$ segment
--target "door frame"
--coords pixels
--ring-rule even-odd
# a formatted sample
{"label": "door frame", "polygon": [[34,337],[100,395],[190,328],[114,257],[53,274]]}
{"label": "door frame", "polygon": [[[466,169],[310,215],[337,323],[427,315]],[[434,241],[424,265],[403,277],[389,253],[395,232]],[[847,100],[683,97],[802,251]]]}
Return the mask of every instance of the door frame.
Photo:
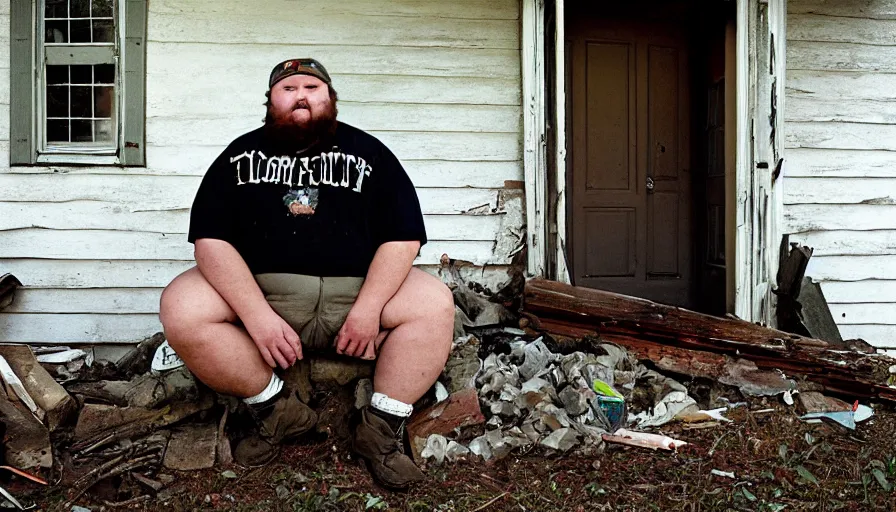
{"label": "door frame", "polygon": [[[566,188],[568,170],[567,151],[567,83],[565,32],[565,0],[553,0],[554,34],[546,33],[544,0],[522,0],[522,61],[523,153],[526,195],[528,275],[551,278],[564,283],[571,283],[566,254],[568,224]],[[756,99],[756,69],[750,66],[750,56],[756,47],[756,31],[741,29],[755,27],[755,16],[760,0],[736,0],[736,129],[735,212],[726,212],[726,217],[736,219],[733,264],[728,265],[729,283],[734,282],[733,313],[741,318],[752,321],[765,321],[769,311],[758,311],[755,294],[760,293],[771,294],[771,289],[759,290],[754,285],[752,246],[755,220],[752,209],[757,163],[754,153],[753,123],[759,111]],[[786,0],[768,0],[769,30],[775,33],[779,56],[776,60],[778,101],[783,107],[786,42]],[[777,244],[777,235],[783,231],[783,214],[781,186],[779,181],[773,189],[767,223],[769,245]],[[548,135],[546,114],[549,100],[556,118],[551,118],[557,151],[549,156],[545,147]],[[554,65],[549,71],[545,69],[545,37],[553,36],[555,52]],[[765,268],[777,270],[778,254],[777,250],[764,250]],[[548,73],[556,85],[554,98],[547,98]],[[778,107],[778,138],[782,140],[783,109]],[[548,198],[549,182],[556,186],[554,197]]]}

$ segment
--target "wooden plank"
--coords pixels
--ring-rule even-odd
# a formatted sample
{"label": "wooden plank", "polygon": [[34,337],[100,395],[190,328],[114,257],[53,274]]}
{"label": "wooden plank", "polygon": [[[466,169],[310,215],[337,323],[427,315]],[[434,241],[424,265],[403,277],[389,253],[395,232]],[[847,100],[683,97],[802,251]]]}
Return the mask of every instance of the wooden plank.
{"label": "wooden plank", "polygon": [[896,230],[857,231],[836,230],[830,231],[816,231],[791,235],[791,240],[815,249],[814,256],[829,256],[852,255],[862,256],[869,255],[889,255],[896,254]]}
{"label": "wooden plank", "polygon": [[808,204],[804,205],[787,205],[784,214],[784,231],[790,233],[801,233],[811,231],[842,230],[862,231],[896,229],[896,205],[817,205]]}
{"label": "wooden plank", "polygon": [[885,178],[828,178],[824,179],[808,178],[787,178],[784,200],[784,204],[851,204],[884,205],[896,204],[896,180]]}
{"label": "wooden plank", "polygon": [[786,143],[788,148],[857,149],[862,149],[896,151],[896,125],[887,125],[829,122],[789,122],[786,134]]}
{"label": "wooden plank", "polygon": [[787,57],[788,73],[792,70],[838,70],[892,72],[896,72],[896,46],[878,46],[858,44],[797,41],[791,41],[788,46]]}
{"label": "wooden plank", "polygon": [[851,43],[885,46],[896,45],[896,20],[832,16],[813,14],[800,14],[794,13],[789,16],[787,38],[792,41]]}
{"label": "wooden plank", "polygon": [[[155,233],[116,231],[84,230],[71,231],[49,230],[18,230],[0,232],[0,258],[5,259],[73,260],[100,261],[123,260],[180,261],[193,262],[193,247],[183,235],[168,235]],[[449,254],[452,258],[468,260],[478,264],[494,263],[499,264],[510,263],[505,258],[495,253],[495,241],[486,234],[474,236],[488,240],[435,240],[425,245],[416,263],[423,264],[436,264],[443,253]],[[14,273],[25,285],[32,286],[31,282],[4,267],[5,272]]]}
{"label": "wooden plank", "polygon": [[159,261],[143,260],[119,261],[107,260],[103,261],[91,260],[52,260],[28,258],[17,258],[13,259],[0,259],[0,268],[17,276],[27,287],[52,288],[164,288],[179,274],[194,266],[193,261]]}
{"label": "wooden plank", "polygon": [[44,344],[73,343],[127,343],[139,341],[162,330],[157,314],[133,314],[109,315],[87,314],[14,314],[0,313],[0,341],[5,342]]}
{"label": "wooden plank", "polygon": [[[522,181],[522,163],[518,161],[460,162],[429,160],[403,160],[403,166],[414,184],[419,188],[501,188],[507,185],[508,181]],[[88,175],[169,176],[173,175],[186,176],[203,176],[210,162],[199,162],[184,168],[183,172],[151,168],[134,168],[124,171],[119,167],[102,167],[70,168],[29,166],[10,169],[6,174],[50,174],[57,175],[61,172],[72,175]]]}
{"label": "wooden plank", "polygon": [[[518,106],[433,105],[353,103],[339,104],[339,120],[366,131],[410,132],[451,132],[506,133],[516,134],[520,132],[521,112]],[[146,120],[148,133],[154,133],[152,141],[158,145],[167,140],[183,143],[211,144],[232,139],[241,134],[256,128],[261,124],[258,118],[263,113],[255,101],[252,106],[254,114],[236,115],[223,111],[219,104],[210,111],[197,116],[174,112],[169,115],[153,115]]]}
{"label": "wooden plank", "polygon": [[544,2],[536,0],[522,0],[522,33],[523,43],[522,54],[523,122],[523,154],[526,197],[527,275],[546,276],[547,242],[547,197],[546,186],[547,182],[546,149],[544,144],[546,131],[545,114],[544,29]]}
{"label": "wooden plank", "polygon": [[829,303],[830,310],[836,322],[840,325],[869,324],[885,321],[888,319],[896,319],[896,302],[892,303],[877,303],[843,304]]}
{"label": "wooden plank", "polygon": [[5,309],[3,313],[33,313],[70,314],[74,313],[131,314],[158,314],[162,288],[100,289],[31,289],[25,288],[18,291],[13,305]]}
{"label": "wooden plank", "polygon": [[[521,147],[518,133],[480,133],[396,132],[379,132],[370,132],[383,142],[402,160],[494,161],[515,161],[521,159]],[[189,136],[193,143],[180,140],[176,134],[165,133],[156,129],[148,131],[148,149],[149,165],[163,169],[175,169],[189,167],[183,155],[200,156],[203,162],[211,162],[229,142],[249,129],[260,126],[260,122],[253,124],[248,120],[243,131],[231,126],[229,133],[217,135],[205,134],[194,134]],[[179,135],[186,135],[180,130]]]}
{"label": "wooden plank", "polygon": [[803,70],[788,70],[786,92],[788,98],[802,97],[825,100],[833,100],[854,99],[887,102],[893,101],[892,89],[896,77],[889,73],[854,71]]}
{"label": "wooden plank", "polygon": [[[400,16],[413,18],[420,17],[472,19],[497,19],[514,20],[519,18],[519,3],[512,0],[458,0],[450,2],[434,2],[423,0],[405,0],[385,2],[372,2],[368,0],[345,0],[339,3],[339,12],[369,16]],[[187,2],[175,0],[152,0],[151,13],[180,15],[191,19],[198,16],[206,16],[213,18],[231,15],[245,11],[246,3],[236,0],[219,0],[211,4],[197,1]],[[269,0],[265,2],[252,5],[253,15],[275,17],[282,16],[284,12],[296,12],[306,17],[311,17],[334,12],[331,4],[309,1]]]}
{"label": "wooden plank", "polygon": [[[34,97],[33,71],[34,61],[34,28],[32,22],[34,7],[33,2],[16,2],[11,10],[11,14],[0,21],[0,26],[11,27],[7,34],[9,42],[1,45],[9,48],[11,71],[9,75],[11,95],[15,101],[10,110],[16,114],[7,119],[5,129],[0,133],[7,134],[7,138],[11,140],[9,156],[14,163],[30,164],[36,156],[33,139]],[[10,19],[15,20],[16,24],[11,24]]]}
{"label": "wooden plank", "polygon": [[821,178],[834,177],[896,177],[896,152],[865,150],[836,150],[801,148],[788,149],[783,172],[786,177],[817,177]]}
{"label": "wooden plank", "polygon": [[[61,206],[51,206],[46,203],[0,203],[0,233],[15,230],[19,233],[12,238],[22,237],[22,230],[36,231],[41,230],[98,230],[148,233],[171,236],[184,239],[189,227],[189,211],[185,209],[132,212],[116,203],[93,201],[73,201]],[[423,215],[430,240],[494,240],[501,225],[501,214],[472,216],[439,213]],[[460,189],[457,194],[465,194]]]}
{"label": "wooden plank", "polygon": [[216,42],[270,44],[443,47],[472,48],[520,49],[519,20],[461,19],[446,20],[432,17],[370,16],[344,13],[334,10],[308,17],[294,5],[284,8],[276,14],[261,14],[266,10],[254,4],[241,3],[224,12],[198,11],[195,15],[184,16],[179,13],[165,13],[154,11],[148,18],[148,41],[179,42]]}
{"label": "wooden plank", "polygon": [[[844,325],[840,326],[841,334],[844,340],[851,339],[862,339],[875,346],[882,347],[896,347],[896,325],[867,324],[869,325]],[[896,351],[890,353],[896,356]]]}
{"label": "wooden plank", "polygon": [[877,279],[878,280],[896,280],[896,256],[890,255],[881,255],[877,256],[813,256],[805,274],[819,281],[860,281]]}
{"label": "wooden plank", "polygon": [[[882,124],[896,124],[896,101],[881,101],[852,99],[848,100],[824,100],[796,96],[788,99],[786,118],[787,122],[840,122]],[[896,86],[896,75],[894,75],[894,86]]]}
{"label": "wooden plank", "polygon": [[[209,65],[217,71],[217,77],[240,86],[257,90],[260,98],[266,87],[271,68],[289,55],[314,55],[330,72],[336,89],[344,99],[354,99],[352,92],[357,84],[369,83],[379,77],[397,79],[402,78],[418,80],[429,78],[476,78],[477,87],[495,79],[520,80],[520,66],[519,51],[515,49],[480,49],[470,48],[343,46],[335,44],[319,45],[302,45],[295,42],[284,44],[227,44],[227,52],[218,52],[221,42],[171,43],[152,41],[147,46],[149,73],[147,79],[151,89],[167,84],[180,86],[170,90],[187,93],[203,86],[208,90],[216,90],[217,81],[196,81],[185,88],[183,81],[177,82],[178,77],[207,70]],[[439,93],[452,97],[453,92],[446,90]],[[465,89],[474,89],[467,80]],[[367,91],[368,96],[377,91]]]}
{"label": "wooden plank", "polygon": [[855,0],[847,2],[840,0],[788,0],[788,14],[815,14],[831,16],[852,17],[864,19],[896,19],[896,5],[887,0]]}
{"label": "wooden plank", "polygon": [[[825,281],[821,283],[822,290],[828,303],[838,303],[842,304],[853,303],[879,303],[896,302],[896,281],[886,281],[872,280],[849,282],[835,282]],[[896,324],[896,315],[892,319]]]}
{"label": "wooden plank", "polygon": [[147,29],[147,0],[126,0],[118,4],[124,9],[124,43],[121,49],[121,80],[123,84],[120,98],[122,114],[121,121],[121,135],[122,139],[119,154],[121,164],[127,166],[141,166],[145,164],[146,135],[146,51]]}
{"label": "wooden plank", "polygon": [[[190,208],[201,178],[195,176],[138,176],[116,175],[114,179],[106,175],[78,175],[22,174],[16,175],[0,174],[0,202],[18,203],[22,202],[55,203],[78,201],[96,201],[120,205],[122,211],[141,212],[164,211]],[[457,214],[486,205],[493,209],[497,208],[498,190],[473,188],[460,190],[449,188],[419,188],[417,192],[424,214]]]}

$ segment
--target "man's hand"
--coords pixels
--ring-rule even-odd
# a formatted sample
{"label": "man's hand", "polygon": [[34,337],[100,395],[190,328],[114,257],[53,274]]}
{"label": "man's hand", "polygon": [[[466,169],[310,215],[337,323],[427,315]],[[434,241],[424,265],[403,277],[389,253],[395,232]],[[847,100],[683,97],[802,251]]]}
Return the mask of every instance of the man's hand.
{"label": "man's hand", "polygon": [[375,341],[380,333],[380,318],[382,311],[378,311],[374,308],[359,306],[357,302],[350,311],[343,326],[338,333],[336,339],[336,349],[337,353],[355,357],[363,357],[367,359],[375,358]]}
{"label": "man's hand", "polygon": [[272,310],[270,315],[266,315],[262,318],[257,318],[244,323],[248,332],[266,363],[273,368],[279,365],[283,369],[290,367],[298,360],[302,359],[302,350],[299,336],[281,317]]}

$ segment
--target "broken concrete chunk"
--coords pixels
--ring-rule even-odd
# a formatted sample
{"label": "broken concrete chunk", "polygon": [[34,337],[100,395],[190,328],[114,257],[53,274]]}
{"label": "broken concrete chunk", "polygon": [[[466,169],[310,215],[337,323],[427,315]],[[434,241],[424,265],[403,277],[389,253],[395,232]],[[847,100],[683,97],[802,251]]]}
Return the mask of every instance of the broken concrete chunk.
{"label": "broken concrete chunk", "polygon": [[538,373],[545,369],[547,365],[555,360],[555,356],[540,339],[527,344],[524,348],[524,362],[519,368],[519,374],[525,380],[529,380]]}
{"label": "broken concrete chunk", "polygon": [[485,436],[487,440],[493,457],[500,459],[506,457],[511,452],[514,447],[505,438],[500,430],[492,430],[487,432]]}
{"label": "broken concrete chunk", "polygon": [[469,448],[470,452],[482,458],[486,461],[492,459],[492,453],[485,435],[482,435],[472,440],[469,444]]}
{"label": "broken concrete chunk", "polygon": [[588,394],[595,395],[589,390],[575,388],[573,385],[568,385],[559,393],[559,397],[567,413],[572,416],[580,416],[590,410],[589,399],[594,397],[589,397]]}
{"label": "broken concrete chunk", "polygon": [[577,441],[578,435],[575,431],[569,428],[562,428],[552,433],[540,442],[541,445],[551,449],[566,452],[576,445]]}
{"label": "broken concrete chunk", "polygon": [[15,404],[7,400],[0,398],[0,421],[5,427],[5,438],[2,446],[5,463],[20,469],[49,468],[53,466],[53,456],[48,432],[22,404]]}
{"label": "broken concrete chunk", "polygon": [[212,468],[215,463],[218,430],[216,424],[193,424],[176,428],[172,433],[172,437],[165,452],[163,466],[169,469],[185,471]]}

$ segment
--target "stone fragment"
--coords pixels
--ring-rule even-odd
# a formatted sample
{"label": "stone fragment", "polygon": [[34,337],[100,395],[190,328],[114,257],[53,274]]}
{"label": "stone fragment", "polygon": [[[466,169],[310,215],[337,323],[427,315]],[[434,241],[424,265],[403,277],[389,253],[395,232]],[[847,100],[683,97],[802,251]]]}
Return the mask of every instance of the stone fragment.
{"label": "stone fragment", "polygon": [[528,380],[546,368],[548,364],[554,361],[556,357],[539,338],[524,347],[524,362],[519,368],[519,373],[522,379]]}
{"label": "stone fragment", "polygon": [[165,453],[163,464],[167,469],[186,471],[211,468],[215,465],[218,428],[213,424],[193,424],[180,427],[174,430]]}
{"label": "stone fragment", "polygon": [[568,385],[559,393],[559,397],[567,413],[572,416],[578,416],[584,414],[590,409],[589,400],[586,394],[577,389],[572,385]]}
{"label": "stone fragment", "polygon": [[551,449],[565,452],[574,447],[577,443],[577,433],[573,430],[569,428],[563,428],[555,431],[543,439],[540,443],[541,445]]}

